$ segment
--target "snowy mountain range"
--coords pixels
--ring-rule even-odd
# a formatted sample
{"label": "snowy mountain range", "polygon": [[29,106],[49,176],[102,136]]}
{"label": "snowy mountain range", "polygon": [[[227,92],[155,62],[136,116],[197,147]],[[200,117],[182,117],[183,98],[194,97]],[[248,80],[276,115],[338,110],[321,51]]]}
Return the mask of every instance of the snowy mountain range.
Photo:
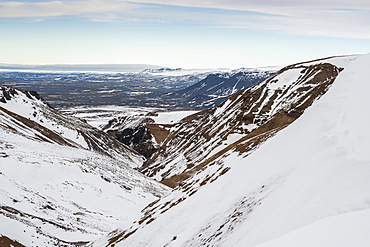
{"label": "snowy mountain range", "polygon": [[[73,117],[68,117],[49,107],[37,93],[2,86],[0,93],[0,172],[0,223],[0,242],[22,246],[239,246],[247,247],[306,246],[368,246],[370,242],[368,231],[370,224],[370,157],[368,153],[370,146],[370,132],[366,131],[369,120],[365,107],[370,105],[368,78],[370,54],[351,56],[333,57],[295,64],[286,67],[262,82],[234,94],[218,106],[196,112],[180,120],[166,114],[150,116],[144,124],[155,138],[156,149],[147,160],[129,147],[119,143],[107,133],[96,129]],[[105,131],[119,127],[119,120],[137,127],[137,119],[129,117],[111,122]]]}

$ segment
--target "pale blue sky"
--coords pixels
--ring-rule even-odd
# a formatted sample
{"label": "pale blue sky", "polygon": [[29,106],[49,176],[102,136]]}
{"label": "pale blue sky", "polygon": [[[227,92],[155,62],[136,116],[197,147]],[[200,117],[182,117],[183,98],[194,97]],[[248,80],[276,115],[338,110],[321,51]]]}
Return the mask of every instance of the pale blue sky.
{"label": "pale blue sky", "polygon": [[328,56],[370,52],[370,2],[361,0],[300,0],[262,0],[258,1],[240,0],[172,0],[134,0],[130,1],[114,0],[90,0],[50,1],[30,0],[18,1],[0,2],[0,63],[33,64],[90,64],[117,63],[124,64],[135,63],[152,64],[173,67],[198,68],[224,68],[253,67],[275,65],[283,65]]}

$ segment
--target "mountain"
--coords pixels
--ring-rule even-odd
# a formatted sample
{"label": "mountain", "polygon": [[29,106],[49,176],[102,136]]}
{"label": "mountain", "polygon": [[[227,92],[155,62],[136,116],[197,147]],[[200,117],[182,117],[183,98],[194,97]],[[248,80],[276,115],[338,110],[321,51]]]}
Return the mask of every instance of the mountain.
{"label": "mountain", "polygon": [[79,119],[63,115],[51,107],[35,92],[22,90],[2,85],[0,89],[0,235],[0,246],[81,246],[110,232],[123,225],[129,226],[147,204],[170,192],[168,188],[132,169],[142,165],[144,157],[102,131],[97,130]]}
{"label": "mountain", "polygon": [[114,139],[102,131],[92,127],[86,123],[79,119],[63,115],[51,107],[34,91],[25,91],[6,86],[0,86],[0,109],[4,118],[11,119],[5,126],[15,132],[43,141],[61,144],[76,147],[81,147],[89,150],[93,150],[118,159],[125,160],[130,160],[130,164],[134,167],[139,167],[144,160],[140,155]]}
{"label": "mountain", "polygon": [[[94,246],[353,246],[368,246],[370,241],[364,227],[368,226],[369,209],[370,170],[369,165],[370,132],[366,131],[369,118],[363,109],[370,105],[369,93],[370,87],[367,82],[370,54],[359,56],[335,57],[291,65],[280,70],[276,75],[257,85],[232,96],[221,105],[192,115],[167,129],[168,135],[154,156],[147,162],[142,172],[175,188],[172,193],[148,205],[140,217],[128,228],[123,227],[94,242]],[[307,245],[305,239],[315,245]]]}
{"label": "mountain", "polygon": [[178,106],[187,107],[193,109],[203,109],[218,105],[228,98],[230,96],[242,90],[250,87],[266,79],[275,73],[272,71],[267,71],[252,69],[241,68],[230,72],[219,72],[210,74],[204,79],[186,88],[170,94],[169,97],[180,98]]}
{"label": "mountain", "polygon": [[[186,118],[181,122],[167,128],[170,132],[159,149],[150,160],[146,162],[141,170],[145,174],[155,178],[173,187],[179,183],[184,178],[212,162],[217,157],[221,156],[230,149],[238,148],[243,153],[251,152],[263,141],[274,133],[287,126],[301,115],[305,109],[326,92],[337,76],[341,69],[333,64],[329,63],[324,60],[314,64],[298,64],[286,67],[265,81],[255,86],[235,94],[218,106],[197,113]],[[255,141],[257,135],[259,142]],[[254,145],[249,144],[253,140]]]}

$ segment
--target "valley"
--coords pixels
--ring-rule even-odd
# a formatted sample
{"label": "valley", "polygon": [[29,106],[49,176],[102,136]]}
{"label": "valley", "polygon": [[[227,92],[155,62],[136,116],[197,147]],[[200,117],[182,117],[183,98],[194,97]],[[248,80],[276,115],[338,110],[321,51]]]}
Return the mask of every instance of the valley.
{"label": "valley", "polygon": [[[349,242],[361,247],[370,244],[369,236],[358,227],[358,223],[366,227],[370,200],[369,133],[365,130],[369,119],[362,109],[369,105],[367,69],[370,64],[370,54],[328,57],[289,65],[277,71],[242,69],[227,72],[213,71],[192,74],[179,70],[150,69],[137,73],[116,74],[62,73],[0,73],[0,246],[156,246],[241,246],[246,247],[314,245],[319,246],[346,246]],[[342,234],[338,237],[320,234],[330,230]]]}

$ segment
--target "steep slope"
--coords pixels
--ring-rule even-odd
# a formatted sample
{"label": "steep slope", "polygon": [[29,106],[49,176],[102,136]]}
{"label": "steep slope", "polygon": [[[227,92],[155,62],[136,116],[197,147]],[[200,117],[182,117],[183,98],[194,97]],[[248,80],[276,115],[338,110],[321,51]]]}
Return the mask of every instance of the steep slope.
{"label": "steep slope", "polygon": [[279,238],[269,241],[257,246],[260,247],[293,247],[298,246],[302,247],[321,246],[326,246],[345,247],[349,246],[366,247],[370,244],[370,237],[367,230],[370,228],[370,209],[365,210],[360,210],[328,217],[317,221],[308,225],[293,231]]}
{"label": "steep slope", "polygon": [[67,246],[90,241],[123,225],[129,226],[134,219],[140,216],[140,210],[152,201],[167,193],[168,189],[147,178],[120,161],[98,153],[62,145],[31,140],[26,137],[7,132],[0,128],[0,199],[0,235],[5,236],[26,246]]}
{"label": "steep slope", "polygon": [[299,117],[303,111],[327,91],[341,70],[340,65],[335,66],[335,60],[345,62],[353,57],[341,58],[335,58],[292,65],[283,69],[267,80],[255,86],[234,95],[218,106],[192,115],[168,129],[170,133],[164,141],[157,152],[145,164],[141,171],[145,174],[174,187],[182,181],[214,161],[217,157],[221,156],[230,149],[234,149],[246,154],[252,151],[264,140],[289,124]]}
{"label": "steep slope", "polygon": [[121,160],[134,167],[139,167],[145,159],[137,153],[105,133],[94,128],[79,119],[61,114],[57,111],[49,106],[35,91],[25,91],[2,85],[0,85],[0,115],[2,119],[1,123],[2,127],[17,133],[43,141],[77,147],[95,151]]}
{"label": "steep slope", "polygon": [[0,96],[0,241],[0,246],[81,246],[123,225],[129,226],[132,221],[140,216],[140,210],[149,203],[168,193],[170,189],[148,178],[131,168],[142,164],[143,157],[101,131],[95,129],[77,119],[64,116],[52,109],[35,93],[7,87],[1,85]]}
{"label": "steep slope", "polygon": [[[328,217],[361,210],[369,209],[370,169],[369,165],[370,158],[366,150],[370,148],[370,132],[366,131],[366,126],[369,119],[360,106],[370,106],[368,95],[369,87],[367,77],[367,69],[370,64],[370,55],[321,60],[289,66],[274,77],[249,90],[256,92],[263,88],[268,88],[270,93],[264,97],[262,91],[256,98],[264,102],[270,102],[269,94],[274,96],[277,86],[284,88],[290,97],[281,97],[283,101],[274,101],[270,105],[275,106],[284,103],[283,115],[271,122],[276,114],[277,107],[270,107],[261,113],[269,113],[260,118],[264,124],[257,123],[253,137],[248,137],[254,130],[249,130],[236,142],[229,144],[227,149],[210,156],[210,161],[200,169],[194,171],[178,185],[173,193],[149,205],[143,212],[141,219],[137,221],[128,229],[122,228],[95,242],[96,246],[255,246],[283,235],[311,223]],[[163,174],[159,168],[160,175],[179,174],[189,167],[180,165],[180,169],[174,164]],[[225,115],[232,114],[226,110],[234,104],[226,102],[219,107],[212,109],[213,113],[222,110]],[[264,107],[255,100],[249,108],[244,108],[244,112],[248,114]],[[213,125],[218,133],[222,132],[217,120]],[[231,101],[248,94],[243,92],[230,99]],[[187,120],[200,118],[200,113]],[[286,121],[289,113],[294,116]],[[307,95],[302,100],[301,94]],[[227,129],[234,129],[229,124]],[[176,131],[182,127],[172,128]],[[341,73],[339,68],[345,68]]]}
{"label": "steep slope", "polygon": [[177,106],[195,109],[204,109],[215,106],[221,103],[230,96],[242,90],[250,87],[266,79],[276,72],[270,71],[265,71],[254,69],[247,69],[243,68],[230,72],[222,72],[210,74],[204,79],[186,88],[171,94],[169,96],[181,99]]}

